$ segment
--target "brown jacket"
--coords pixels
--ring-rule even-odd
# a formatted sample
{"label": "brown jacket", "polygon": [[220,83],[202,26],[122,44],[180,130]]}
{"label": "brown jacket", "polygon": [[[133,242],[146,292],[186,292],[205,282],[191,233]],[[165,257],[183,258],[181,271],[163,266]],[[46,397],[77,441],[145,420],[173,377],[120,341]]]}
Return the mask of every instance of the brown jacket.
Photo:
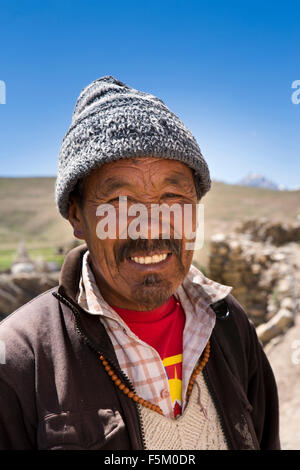
{"label": "brown jacket", "polygon": [[[60,285],[32,300],[0,323],[0,338],[6,346],[6,363],[0,365],[0,449],[101,449],[105,450],[144,449],[144,440],[138,407],[115,386],[104,370],[97,351],[105,355],[121,377],[116,356],[108,335],[96,316],[86,314],[75,301],[81,270],[81,262],[86,246],[79,246],[67,255],[61,273]],[[278,403],[277,388],[272,370],[256,335],[255,329],[234,297],[230,294],[226,299],[230,313],[226,319],[218,318],[211,337],[211,355],[204,372],[204,376],[220,415],[224,432],[230,449],[280,449],[278,425]],[[126,377],[121,376],[130,389],[134,389]]]}

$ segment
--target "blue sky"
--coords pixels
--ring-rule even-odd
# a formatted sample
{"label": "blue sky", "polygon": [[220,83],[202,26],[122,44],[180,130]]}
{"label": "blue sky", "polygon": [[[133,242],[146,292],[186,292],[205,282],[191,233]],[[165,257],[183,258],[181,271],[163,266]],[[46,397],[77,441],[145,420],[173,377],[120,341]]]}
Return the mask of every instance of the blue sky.
{"label": "blue sky", "polygon": [[45,1],[0,1],[0,79],[6,83],[6,104],[0,104],[0,176],[43,176],[56,174],[58,153],[62,138],[70,123],[75,102],[82,88],[92,81],[104,75],[112,75],[135,88],[154,94],[163,100],[190,128],[207,160],[214,179],[234,183],[250,172],[262,173],[277,183],[291,187],[300,187],[300,106],[292,103],[292,82],[300,79],[300,30],[299,25],[300,3],[285,1],[168,1],[104,1],[81,0]]}

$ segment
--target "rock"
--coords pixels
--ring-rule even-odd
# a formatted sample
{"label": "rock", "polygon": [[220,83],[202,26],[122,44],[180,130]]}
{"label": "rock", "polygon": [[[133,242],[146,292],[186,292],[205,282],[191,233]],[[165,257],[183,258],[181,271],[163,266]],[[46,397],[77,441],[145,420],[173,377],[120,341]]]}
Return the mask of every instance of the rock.
{"label": "rock", "polygon": [[8,315],[29,301],[36,296],[58,284],[58,279],[59,273],[46,273],[42,274],[36,273],[26,273],[13,274],[0,274],[0,315]]}
{"label": "rock", "polygon": [[238,241],[236,240],[232,240],[234,241],[230,241],[229,245],[229,249],[232,255],[238,255],[242,253],[242,249]]}
{"label": "rock", "polygon": [[258,259],[258,263],[261,265],[265,265],[267,263],[268,259],[266,255],[263,254],[259,256]]}
{"label": "rock", "polygon": [[291,297],[287,297],[283,299],[280,304],[280,307],[284,309],[287,309],[293,313],[296,307],[294,302]]}
{"label": "rock", "polygon": [[224,246],[221,246],[218,251],[219,255],[221,255],[222,256],[227,254],[228,252],[228,248]]}
{"label": "rock", "polygon": [[262,342],[264,344],[268,342],[273,338],[284,332],[287,328],[293,324],[293,314],[289,310],[285,309],[280,309],[278,313],[266,323],[259,325],[256,330],[258,337]]}
{"label": "rock", "polygon": [[1,288],[0,289],[0,308],[1,316],[4,316],[12,312],[16,303],[16,297],[12,293]]}
{"label": "rock", "polygon": [[285,260],[285,255],[283,253],[277,252],[273,254],[272,253],[271,259],[272,257],[272,260],[276,261],[280,261],[278,262]]}
{"label": "rock", "polygon": [[269,322],[261,324],[256,328],[257,335],[259,339],[263,344],[267,343],[273,338],[280,334],[280,330],[275,326],[277,325],[272,324]]}
{"label": "rock", "polygon": [[218,234],[214,234],[211,238],[211,243],[215,244],[219,244],[225,242],[226,237],[225,236],[223,233],[216,233]]}
{"label": "rock", "polygon": [[261,271],[261,266],[258,264],[253,264],[251,267],[252,273],[255,274],[259,274]]}
{"label": "rock", "polygon": [[239,284],[241,280],[241,277],[239,273],[237,272],[227,272],[229,273],[224,273],[224,281],[228,284],[233,286],[233,287]]}
{"label": "rock", "polygon": [[287,279],[280,279],[278,283],[277,288],[278,293],[282,294],[289,293],[291,289],[291,284],[289,280]]}
{"label": "rock", "polygon": [[278,302],[275,302],[272,296],[269,296],[268,300],[267,309],[266,321],[268,321],[275,316],[279,309]]}
{"label": "rock", "polygon": [[267,315],[265,317],[265,322],[267,322],[276,315],[277,311],[277,310],[275,311],[268,311]]}
{"label": "rock", "polygon": [[280,308],[279,312],[272,318],[271,322],[272,322],[282,331],[283,331],[290,326],[293,322],[293,315],[290,310],[289,310],[285,308]]}
{"label": "rock", "polygon": [[33,272],[35,271],[35,267],[33,263],[29,262],[20,262],[13,264],[11,267],[11,272],[12,274],[27,273]]}

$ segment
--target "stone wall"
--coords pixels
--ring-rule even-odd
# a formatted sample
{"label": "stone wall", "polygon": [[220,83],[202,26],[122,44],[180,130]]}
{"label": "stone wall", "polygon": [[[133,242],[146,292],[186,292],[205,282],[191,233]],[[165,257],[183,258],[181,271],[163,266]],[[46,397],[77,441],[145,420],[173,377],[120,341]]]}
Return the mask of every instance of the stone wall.
{"label": "stone wall", "polygon": [[233,286],[233,294],[242,305],[253,322],[257,326],[263,343],[268,341],[293,323],[294,317],[299,307],[300,237],[300,223],[287,227],[283,225],[269,222],[265,219],[249,219],[236,227],[235,231],[228,235],[220,234],[214,235],[211,240],[209,263],[209,277],[221,283]]}
{"label": "stone wall", "polygon": [[291,242],[300,242],[300,226],[299,215],[298,220],[291,224],[284,224],[280,222],[276,222],[270,221],[266,218],[254,219],[250,218],[242,222],[236,226],[235,231],[238,233],[248,234],[253,241],[266,242],[276,246],[281,246]]}
{"label": "stone wall", "polygon": [[59,284],[58,283],[59,273],[40,273],[36,272],[32,273],[27,273],[12,274],[0,274],[0,320],[43,292]]}

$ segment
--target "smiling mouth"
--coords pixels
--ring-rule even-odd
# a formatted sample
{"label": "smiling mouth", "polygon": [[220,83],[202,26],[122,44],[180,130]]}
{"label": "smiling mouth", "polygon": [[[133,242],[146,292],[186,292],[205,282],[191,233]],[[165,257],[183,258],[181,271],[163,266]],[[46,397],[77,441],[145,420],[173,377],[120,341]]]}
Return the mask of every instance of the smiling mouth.
{"label": "smiling mouth", "polygon": [[165,261],[168,257],[172,255],[172,253],[159,253],[161,254],[156,254],[149,256],[134,256],[127,258],[130,262],[141,265],[147,265],[151,264],[152,265],[161,263]]}

